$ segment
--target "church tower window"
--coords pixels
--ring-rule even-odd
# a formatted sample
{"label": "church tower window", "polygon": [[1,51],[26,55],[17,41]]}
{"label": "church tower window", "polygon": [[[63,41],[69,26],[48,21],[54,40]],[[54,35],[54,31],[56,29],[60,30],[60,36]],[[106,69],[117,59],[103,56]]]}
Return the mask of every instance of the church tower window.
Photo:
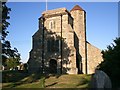
{"label": "church tower window", "polygon": [[55,29],[55,21],[51,20],[53,21],[50,21],[49,25],[49,29]]}
{"label": "church tower window", "polygon": [[47,51],[50,52],[60,52],[60,40],[48,40],[47,43]]}

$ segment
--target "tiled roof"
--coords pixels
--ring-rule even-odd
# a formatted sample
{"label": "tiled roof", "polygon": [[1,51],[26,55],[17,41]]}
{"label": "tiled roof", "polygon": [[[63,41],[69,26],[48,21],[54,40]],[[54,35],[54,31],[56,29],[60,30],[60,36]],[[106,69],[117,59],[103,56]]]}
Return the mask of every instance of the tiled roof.
{"label": "tiled roof", "polygon": [[73,7],[71,11],[77,10],[84,11],[79,5],[77,5]]}

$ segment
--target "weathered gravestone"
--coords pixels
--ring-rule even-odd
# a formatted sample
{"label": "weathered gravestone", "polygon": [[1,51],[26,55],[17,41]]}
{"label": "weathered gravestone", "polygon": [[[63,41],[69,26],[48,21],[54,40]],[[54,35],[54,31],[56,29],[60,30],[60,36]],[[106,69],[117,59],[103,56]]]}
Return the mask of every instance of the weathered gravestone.
{"label": "weathered gravestone", "polygon": [[100,70],[95,70],[95,74],[93,74],[91,79],[90,86],[92,88],[99,88],[97,89],[101,88],[99,89],[104,88],[110,88],[108,89],[112,88],[111,80],[110,79],[108,75],[104,72]]}

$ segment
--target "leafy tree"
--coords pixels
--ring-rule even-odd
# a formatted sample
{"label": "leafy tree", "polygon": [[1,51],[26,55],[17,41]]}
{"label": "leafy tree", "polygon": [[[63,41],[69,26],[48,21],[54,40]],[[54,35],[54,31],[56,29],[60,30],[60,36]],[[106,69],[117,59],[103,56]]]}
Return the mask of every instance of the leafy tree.
{"label": "leafy tree", "polygon": [[98,66],[100,66],[100,70],[101,69],[108,74],[111,79],[112,83],[113,83],[113,87],[117,87],[120,86],[120,81],[119,83],[120,77],[120,38],[116,38],[114,41],[114,45],[112,42],[112,45],[109,45],[106,50],[102,51],[104,61]]}
{"label": "leafy tree", "polygon": [[[2,12],[2,20],[0,22],[1,24],[0,25],[1,31],[0,29],[1,37],[0,44],[2,44],[2,63],[3,65],[8,67],[8,68],[12,66],[11,65],[14,66],[13,67],[15,66],[13,65],[12,64],[10,65],[10,64],[11,63],[18,64],[18,63],[20,60],[20,54],[19,54],[17,49],[16,48],[12,49],[11,46],[10,41],[6,40],[6,37],[8,34],[9,33],[7,29],[10,24],[8,21],[10,18],[9,14],[11,10],[11,9],[6,6],[6,2],[2,2],[1,4],[0,2],[2,9],[0,9]],[[16,61],[17,59],[17,63]]]}
{"label": "leafy tree", "polygon": [[5,63],[6,63],[8,69],[13,68],[11,69],[15,69],[20,63],[19,62],[19,58],[14,58],[10,57],[12,58],[8,58]]}
{"label": "leafy tree", "polygon": [[5,39],[9,32],[8,33],[7,28],[10,24],[7,20],[10,19],[9,12],[10,14],[11,9],[6,6],[6,2],[2,2],[2,40],[6,40]]}

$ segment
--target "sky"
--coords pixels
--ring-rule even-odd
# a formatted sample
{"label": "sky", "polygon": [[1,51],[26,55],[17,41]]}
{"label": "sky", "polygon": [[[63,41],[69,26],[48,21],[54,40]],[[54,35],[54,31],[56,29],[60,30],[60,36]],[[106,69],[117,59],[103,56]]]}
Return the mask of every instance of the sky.
{"label": "sky", "polygon": [[120,38],[120,2],[119,0],[118,7],[118,35]]}
{"label": "sky", "polygon": [[[65,7],[66,9],[70,11],[75,5],[78,5],[83,8],[86,12],[86,27],[87,41],[91,43],[93,45],[101,49],[102,50],[106,49],[107,46],[111,44],[116,37],[118,37],[118,3],[116,2],[48,2],[47,4],[48,6],[48,10]],[[9,40],[10,40],[12,47],[16,47],[21,55],[21,61],[25,63],[26,62],[28,61],[29,57],[29,53],[32,48],[32,36],[38,29],[38,19],[41,15],[42,12],[46,10],[46,3],[44,2],[8,2],[7,5],[11,10],[10,14],[10,18],[9,23],[10,21],[10,25],[8,28],[9,34],[7,38]]]}

